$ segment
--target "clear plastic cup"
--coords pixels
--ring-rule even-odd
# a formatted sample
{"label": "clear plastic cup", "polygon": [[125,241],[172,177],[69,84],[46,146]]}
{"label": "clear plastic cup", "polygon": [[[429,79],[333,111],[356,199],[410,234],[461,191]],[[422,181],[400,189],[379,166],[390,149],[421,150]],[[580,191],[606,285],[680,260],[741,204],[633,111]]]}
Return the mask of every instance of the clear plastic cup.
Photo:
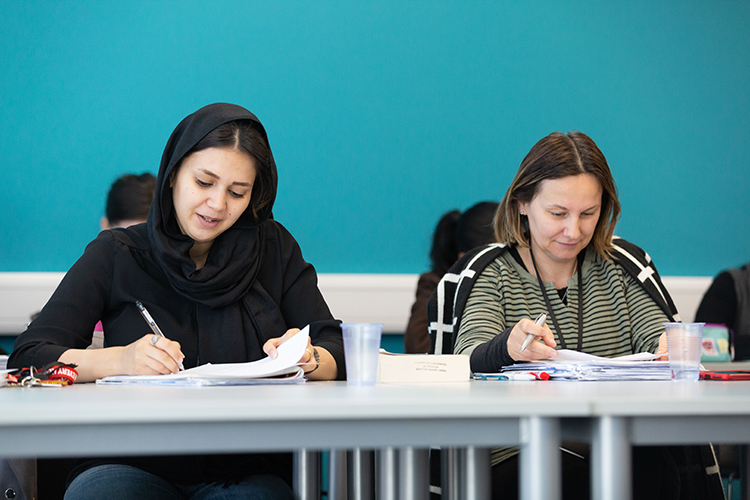
{"label": "clear plastic cup", "polygon": [[383,324],[354,323],[348,324],[341,324],[343,334],[347,379],[348,385],[360,386],[375,385],[377,380],[378,360]]}
{"label": "clear plastic cup", "polygon": [[676,381],[699,381],[702,336],[704,323],[663,323],[666,329],[669,357],[669,361],[672,379]]}

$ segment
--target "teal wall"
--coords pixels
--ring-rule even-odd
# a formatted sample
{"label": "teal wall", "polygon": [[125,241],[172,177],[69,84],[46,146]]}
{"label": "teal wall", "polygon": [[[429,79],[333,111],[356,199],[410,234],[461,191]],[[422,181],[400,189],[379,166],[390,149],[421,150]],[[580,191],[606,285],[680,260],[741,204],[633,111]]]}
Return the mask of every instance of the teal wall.
{"label": "teal wall", "polygon": [[186,115],[208,102],[236,102],[255,112],[265,124],[280,171],[280,192],[274,214],[299,240],[306,257],[322,272],[416,273],[427,269],[431,229],[444,211],[502,197],[523,156],[537,140],[552,131],[578,129],[591,135],[606,155],[619,186],[624,213],[617,233],[647,248],[664,275],[712,275],[724,267],[750,260],[750,195],[750,1],[577,2],[541,1],[221,1],[83,0],[75,2],[0,0],[0,184],[4,221],[0,246],[0,271],[65,271],[96,235],[108,184],[123,171],[157,171],[162,148],[174,126]]}

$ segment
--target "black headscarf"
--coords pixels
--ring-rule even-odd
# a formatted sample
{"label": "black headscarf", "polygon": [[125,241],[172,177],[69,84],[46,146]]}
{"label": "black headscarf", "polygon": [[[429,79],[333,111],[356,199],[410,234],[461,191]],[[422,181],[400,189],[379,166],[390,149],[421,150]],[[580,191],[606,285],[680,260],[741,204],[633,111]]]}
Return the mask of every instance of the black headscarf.
{"label": "black headscarf", "polygon": [[269,147],[269,160],[271,172],[270,202],[259,210],[257,220],[249,206],[234,225],[219,236],[212,245],[205,266],[199,270],[188,253],[193,245],[193,239],[181,233],[174,212],[170,175],[180,165],[182,160],[203,138],[220,125],[237,120],[250,120],[262,134],[268,144],[267,133],[256,116],[240,106],[224,103],[216,103],[205,106],[182,120],[170,136],[163,153],[157,180],[156,194],[147,219],[148,236],[153,250],[153,257],[164,272],[173,288],[179,293],[191,300],[213,308],[227,306],[242,297],[253,285],[262,259],[263,237],[262,223],[270,217],[277,190],[277,169]]}

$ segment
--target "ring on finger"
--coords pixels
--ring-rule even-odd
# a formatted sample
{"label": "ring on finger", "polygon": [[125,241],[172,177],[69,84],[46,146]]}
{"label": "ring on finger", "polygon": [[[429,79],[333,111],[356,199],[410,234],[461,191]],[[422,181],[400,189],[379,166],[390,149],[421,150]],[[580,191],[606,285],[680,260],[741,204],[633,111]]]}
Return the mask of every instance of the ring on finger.
{"label": "ring on finger", "polygon": [[152,346],[156,346],[157,343],[159,339],[159,336],[156,334],[155,334],[151,337],[151,341],[150,341]]}

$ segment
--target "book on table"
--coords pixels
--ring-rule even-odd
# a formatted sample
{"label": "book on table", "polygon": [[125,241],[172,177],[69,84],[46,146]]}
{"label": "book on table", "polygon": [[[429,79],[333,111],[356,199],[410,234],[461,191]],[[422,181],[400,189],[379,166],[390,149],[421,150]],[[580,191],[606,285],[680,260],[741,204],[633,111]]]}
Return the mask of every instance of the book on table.
{"label": "book on table", "polygon": [[469,357],[463,354],[449,355],[407,354],[399,354],[391,353],[381,349],[379,355],[378,383],[410,383],[433,382],[464,382],[470,379],[470,370]]}

